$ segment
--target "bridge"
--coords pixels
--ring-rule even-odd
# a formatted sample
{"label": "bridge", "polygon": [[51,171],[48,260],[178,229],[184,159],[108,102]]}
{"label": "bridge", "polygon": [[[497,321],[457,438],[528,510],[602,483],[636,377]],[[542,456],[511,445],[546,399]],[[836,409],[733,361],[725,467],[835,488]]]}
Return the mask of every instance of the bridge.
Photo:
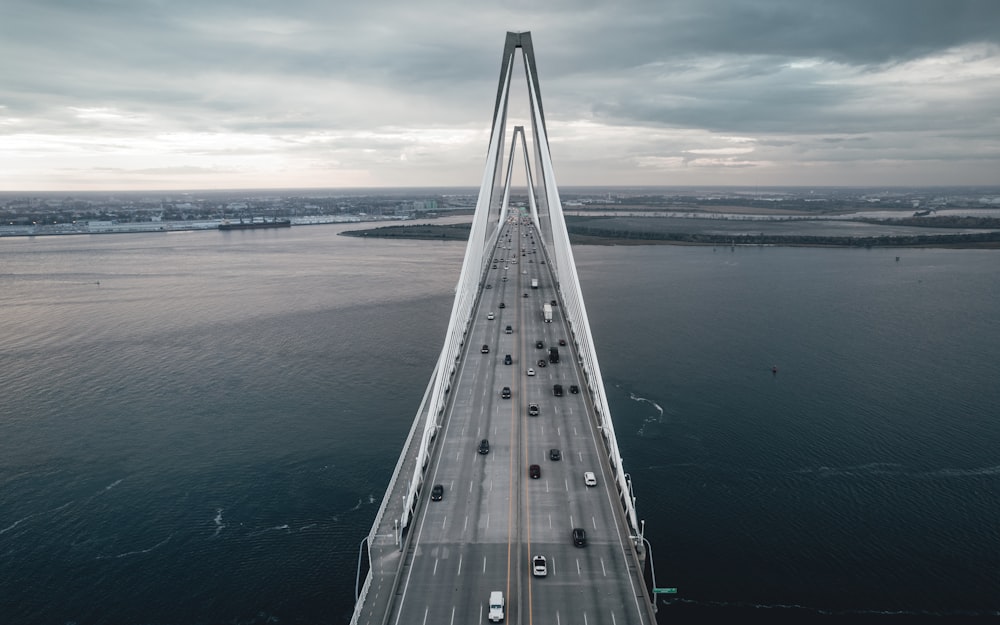
{"label": "bridge", "polygon": [[[645,547],[629,476],[623,468],[555,180],[530,33],[507,33],[483,178],[444,344],[371,531],[360,544],[356,607],[351,622],[357,625],[479,623],[491,618],[490,596],[502,592],[504,623],[653,624],[655,616],[644,579]],[[518,54],[523,61],[528,95],[531,148],[523,126],[515,126],[506,142],[510,90]],[[521,165],[528,184],[527,203],[511,205],[512,173]]]}

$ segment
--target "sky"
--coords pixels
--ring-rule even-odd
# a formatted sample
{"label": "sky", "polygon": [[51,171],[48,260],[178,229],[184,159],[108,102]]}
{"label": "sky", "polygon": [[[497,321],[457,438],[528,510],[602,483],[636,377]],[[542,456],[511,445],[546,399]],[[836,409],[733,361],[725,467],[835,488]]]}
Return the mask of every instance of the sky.
{"label": "sky", "polygon": [[[364,0],[0,0],[0,191],[477,186],[481,182],[506,31],[531,31],[557,184],[561,185],[907,186],[1000,184],[1000,0],[731,0],[539,1]],[[527,123],[522,73],[511,95],[511,123]]]}

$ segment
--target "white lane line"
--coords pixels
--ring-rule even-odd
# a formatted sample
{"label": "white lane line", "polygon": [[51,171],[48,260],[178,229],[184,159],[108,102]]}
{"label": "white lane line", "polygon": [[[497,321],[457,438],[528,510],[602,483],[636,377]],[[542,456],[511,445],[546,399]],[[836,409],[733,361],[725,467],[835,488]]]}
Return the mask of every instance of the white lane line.
{"label": "white lane line", "polygon": [[487,559],[485,555],[483,558],[483,573],[485,574],[486,571]]}
{"label": "white lane line", "polygon": [[592,524],[594,529],[596,530],[597,528],[596,521],[596,517],[592,516]]}
{"label": "white lane line", "polygon": [[570,516],[570,525],[571,527],[575,527],[574,520],[572,514]]}
{"label": "white lane line", "polygon": [[425,610],[423,620],[424,625],[426,625],[429,608],[429,606],[425,608]]}
{"label": "white lane line", "polygon": [[548,515],[549,527],[551,530],[552,528],[552,519],[551,515],[552,514]]}
{"label": "white lane line", "polygon": [[463,528],[463,532],[465,532],[467,529],[468,525],[468,521],[469,519],[467,514],[465,517]]}
{"label": "white lane line", "polygon": [[588,625],[588,619],[586,611],[585,610],[583,614],[584,618],[584,625]]}
{"label": "white lane line", "polygon": [[432,575],[436,575],[436,571],[438,566],[439,559],[435,558],[435,560]]}
{"label": "white lane line", "polygon": [[461,572],[463,561],[464,554],[460,554],[460,558],[458,564],[457,576],[461,576]]}
{"label": "white lane line", "polygon": [[445,516],[442,520],[442,529],[443,531],[446,527],[447,521],[447,516]]}
{"label": "white lane line", "polygon": [[564,478],[565,491],[566,489],[567,493],[569,490],[568,479]]}
{"label": "white lane line", "polygon": [[573,432],[575,437],[577,434],[577,429],[574,425]]}
{"label": "white lane line", "polygon": [[616,625],[617,621],[616,620],[615,614],[612,610],[611,615],[612,621],[612,625]]}
{"label": "white lane line", "polygon": [[549,491],[549,483],[547,478],[545,481],[545,492],[548,493]]}
{"label": "white lane line", "polygon": [[579,451],[578,453],[580,461],[580,462],[584,462],[583,461],[582,451]]}
{"label": "white lane line", "polygon": [[556,612],[556,621],[557,625],[561,625],[560,620],[560,615],[558,609]]}
{"label": "white lane line", "polygon": [[456,610],[455,606],[452,607],[451,618],[450,623],[453,625],[454,623],[455,610]]}
{"label": "white lane line", "polygon": [[557,435],[560,436],[561,436],[561,427],[557,427]]}
{"label": "white lane line", "polygon": [[604,561],[602,556],[602,558],[600,558],[601,566],[603,575],[606,577],[607,575]]}
{"label": "white lane line", "polygon": [[490,483],[489,491],[493,492],[494,483],[492,479],[491,478]]}
{"label": "white lane line", "polygon": [[582,573],[580,563],[578,557],[576,560],[576,564],[578,575],[582,575]]}
{"label": "white lane line", "polygon": [[489,528],[490,520],[490,516],[488,513],[486,516],[486,526],[484,526],[488,529]]}

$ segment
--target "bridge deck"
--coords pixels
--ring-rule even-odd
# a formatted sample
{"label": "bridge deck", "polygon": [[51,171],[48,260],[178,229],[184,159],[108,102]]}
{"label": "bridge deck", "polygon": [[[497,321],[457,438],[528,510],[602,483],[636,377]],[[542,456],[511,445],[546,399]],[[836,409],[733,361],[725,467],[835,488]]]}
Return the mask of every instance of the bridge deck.
{"label": "bridge deck", "polygon": [[[466,623],[486,621],[490,591],[503,591],[506,601],[506,623],[652,623],[639,569],[582,374],[541,241],[528,220],[513,219],[503,227],[483,289],[467,337],[418,506],[401,551],[395,540],[393,520],[402,504],[403,478],[389,492],[371,550],[373,576],[354,622],[366,624],[395,623]],[[400,463],[412,463],[399,474],[410,474],[420,436],[412,435]],[[548,576],[533,577],[530,559],[537,554],[547,557]],[[574,546],[573,528],[586,531],[586,546]],[[552,323],[543,322],[542,304],[554,302]],[[443,499],[431,502],[431,486],[443,485]],[[548,363],[548,348],[558,347],[559,363]],[[597,475],[597,487],[584,485],[587,470]],[[477,453],[481,439],[489,439],[489,454]],[[529,465],[539,465],[540,477],[529,477]],[[539,415],[529,416],[529,404],[537,404]],[[563,396],[554,396],[554,384],[563,385]],[[512,390],[509,400],[501,397],[503,386]],[[551,451],[558,448],[561,458],[553,461]],[[533,278],[539,281],[537,290],[530,287]]]}

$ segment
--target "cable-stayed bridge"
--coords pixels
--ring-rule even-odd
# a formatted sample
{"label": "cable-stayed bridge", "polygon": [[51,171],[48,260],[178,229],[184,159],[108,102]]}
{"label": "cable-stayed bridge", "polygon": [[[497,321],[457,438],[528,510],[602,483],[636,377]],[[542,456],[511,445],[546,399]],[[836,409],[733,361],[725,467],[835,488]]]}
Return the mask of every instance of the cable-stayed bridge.
{"label": "cable-stayed bridge", "polygon": [[[623,468],[555,179],[530,33],[507,33],[483,178],[444,345],[369,536],[361,543],[357,601],[352,623],[360,625],[479,623],[498,616],[489,599],[502,592],[504,623],[613,624],[656,622],[643,575],[645,552],[629,476]],[[510,92],[518,55],[522,60],[527,84],[530,142],[523,126],[515,126],[506,141]],[[527,182],[527,202],[513,206],[510,190],[517,169]]]}

